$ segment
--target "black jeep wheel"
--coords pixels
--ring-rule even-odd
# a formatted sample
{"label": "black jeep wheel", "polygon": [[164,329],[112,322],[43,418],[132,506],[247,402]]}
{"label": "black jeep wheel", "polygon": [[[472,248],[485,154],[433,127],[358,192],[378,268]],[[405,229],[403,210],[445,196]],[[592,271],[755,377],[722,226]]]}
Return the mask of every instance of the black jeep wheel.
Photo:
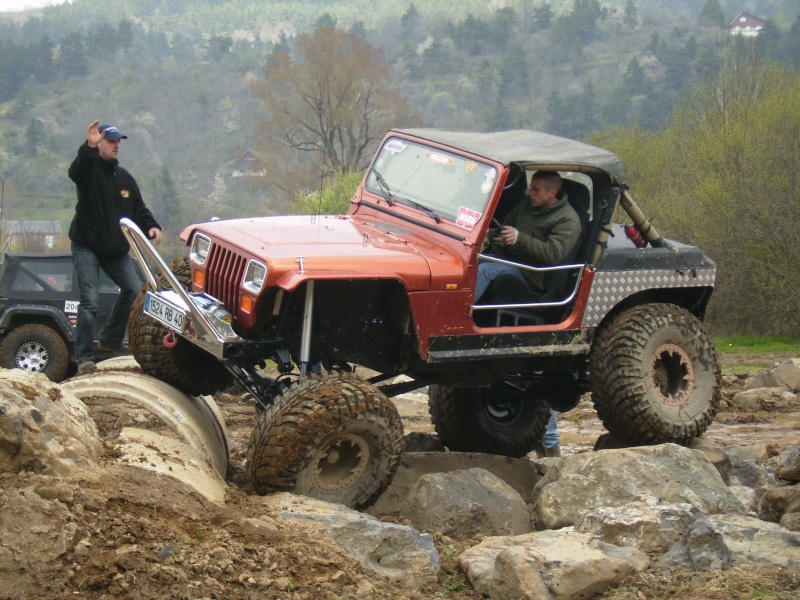
{"label": "black jeep wheel", "polygon": [[41,372],[54,382],[60,382],[66,377],[69,366],[70,353],[66,343],[58,333],[46,325],[36,324],[26,324],[13,329],[5,336],[0,344],[0,364],[7,369],[17,368],[30,372]]}
{"label": "black jeep wheel", "polygon": [[541,442],[550,414],[547,403],[504,384],[498,384],[488,388],[456,388],[433,385],[429,387],[429,409],[434,426],[443,444],[454,451],[489,453],[521,458],[530,452]]}
{"label": "black jeep wheel", "polygon": [[373,385],[350,373],[334,372],[305,380],[290,388],[261,414],[251,436],[248,449],[248,470],[257,492],[290,491],[355,508],[362,508],[371,505],[390,483],[400,462],[404,443],[402,422],[394,404]]}
{"label": "black jeep wheel", "polygon": [[623,311],[598,331],[590,355],[590,375],[593,389],[592,398],[599,417],[610,432],[630,443],[647,445],[671,442],[685,445],[705,431],[715,416],[720,398],[720,371],[717,352],[701,322],[685,309],[669,304],[647,304]]}
{"label": "black jeep wheel", "polygon": [[[147,283],[133,304],[128,324],[128,343],[134,357],[144,372],[172,385],[191,395],[211,394],[228,386],[232,380],[232,376],[215,357],[198,348],[189,342],[179,339],[175,348],[167,348],[162,341],[169,330],[143,313],[145,290],[151,289]],[[177,279],[188,290],[192,281],[188,258],[184,257],[174,260],[171,268]]]}

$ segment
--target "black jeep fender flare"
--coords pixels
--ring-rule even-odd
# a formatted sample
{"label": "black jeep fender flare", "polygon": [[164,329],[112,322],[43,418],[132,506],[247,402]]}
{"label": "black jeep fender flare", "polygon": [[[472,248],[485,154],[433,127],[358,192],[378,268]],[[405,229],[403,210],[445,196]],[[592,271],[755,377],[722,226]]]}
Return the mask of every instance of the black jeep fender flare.
{"label": "black jeep fender flare", "polygon": [[56,329],[69,345],[75,342],[75,332],[74,328],[64,313],[60,310],[51,306],[21,304],[8,307],[0,316],[0,334],[4,334],[18,325],[34,322],[44,324],[52,321]]}

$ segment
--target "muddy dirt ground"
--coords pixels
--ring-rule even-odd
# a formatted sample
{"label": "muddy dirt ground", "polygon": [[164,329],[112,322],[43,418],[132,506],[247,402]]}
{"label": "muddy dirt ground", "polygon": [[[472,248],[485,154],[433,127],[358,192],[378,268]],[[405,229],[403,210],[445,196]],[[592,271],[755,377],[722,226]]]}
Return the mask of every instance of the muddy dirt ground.
{"label": "muddy dirt ground", "polygon": [[[336,599],[433,598],[477,599],[483,597],[472,589],[456,563],[459,553],[479,540],[458,542],[433,533],[443,566],[437,580],[412,590],[367,572],[335,546],[309,532],[288,527],[269,498],[251,495],[244,468],[247,441],[255,418],[254,403],[245,395],[225,394],[217,397],[230,433],[231,456],[228,501],[224,507],[214,506],[180,483],[130,468],[118,477],[85,477],[77,481],[55,482],[34,474],[0,477],[0,487],[23,493],[42,492],[63,502],[70,514],[64,519],[76,531],[65,544],[64,551],[44,568],[32,557],[27,567],[23,564],[16,578],[6,578],[0,587],[0,598],[195,598]],[[657,566],[632,578],[606,596],[617,598],[795,598],[800,585],[800,570],[752,569],[703,574],[683,573]],[[723,408],[705,436],[719,446],[766,444],[773,455],[789,445],[800,444],[800,411],[780,414],[743,413],[730,410],[727,400],[755,374],[793,356],[767,355],[742,359],[727,357],[722,361],[725,374]],[[559,423],[564,455],[591,451],[597,437],[605,431],[586,397],[578,408],[561,416]],[[432,431],[424,394],[414,394],[397,402],[407,431]],[[35,520],[36,514],[19,514],[20,523]]]}

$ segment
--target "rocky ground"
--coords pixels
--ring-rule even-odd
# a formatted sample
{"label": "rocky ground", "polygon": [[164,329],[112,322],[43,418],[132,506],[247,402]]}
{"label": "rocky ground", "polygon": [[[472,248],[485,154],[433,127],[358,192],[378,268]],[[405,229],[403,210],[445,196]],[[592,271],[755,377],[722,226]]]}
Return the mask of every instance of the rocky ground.
{"label": "rocky ground", "polygon": [[[0,475],[0,491],[6,499],[21,496],[30,501],[0,512],[0,536],[25,536],[59,523],[47,547],[31,546],[28,556],[12,553],[0,539],[0,565],[3,569],[0,598],[277,598],[284,599],[483,598],[469,584],[457,561],[459,554],[479,540],[457,542],[432,531],[441,562],[438,580],[414,585],[381,577],[368,571],[311,528],[289,524],[278,517],[280,508],[272,498],[251,495],[244,470],[246,446],[255,415],[254,403],[245,395],[225,394],[216,398],[229,430],[230,453],[229,488],[225,505],[216,505],[180,482],[145,471],[115,468],[116,457],[107,455],[111,445],[106,445],[102,471],[58,478],[28,472]],[[800,571],[765,568],[695,574],[656,566],[606,593],[605,598],[795,598],[800,585]],[[766,444],[771,455],[800,442],[800,412],[767,413],[734,411],[728,401],[759,370],[791,357],[774,355],[743,358],[725,357],[724,406],[705,437],[717,446]],[[595,415],[588,397],[577,408],[559,418],[564,455],[591,451],[604,428]],[[407,432],[431,432],[424,394],[410,394],[397,402]],[[104,436],[113,436],[122,424],[96,408],[93,413]],[[132,417],[142,427],[147,417]]]}

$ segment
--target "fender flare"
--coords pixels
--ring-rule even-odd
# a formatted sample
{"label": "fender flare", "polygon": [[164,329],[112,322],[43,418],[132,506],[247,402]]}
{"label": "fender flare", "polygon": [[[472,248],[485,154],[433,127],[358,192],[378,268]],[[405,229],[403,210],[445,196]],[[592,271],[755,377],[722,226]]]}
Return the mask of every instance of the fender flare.
{"label": "fender flare", "polygon": [[0,332],[4,333],[16,326],[16,323],[21,319],[27,322],[33,318],[39,322],[46,321],[53,322],[64,339],[69,343],[74,343],[75,339],[75,329],[62,311],[52,306],[22,304],[7,308],[0,316]]}

